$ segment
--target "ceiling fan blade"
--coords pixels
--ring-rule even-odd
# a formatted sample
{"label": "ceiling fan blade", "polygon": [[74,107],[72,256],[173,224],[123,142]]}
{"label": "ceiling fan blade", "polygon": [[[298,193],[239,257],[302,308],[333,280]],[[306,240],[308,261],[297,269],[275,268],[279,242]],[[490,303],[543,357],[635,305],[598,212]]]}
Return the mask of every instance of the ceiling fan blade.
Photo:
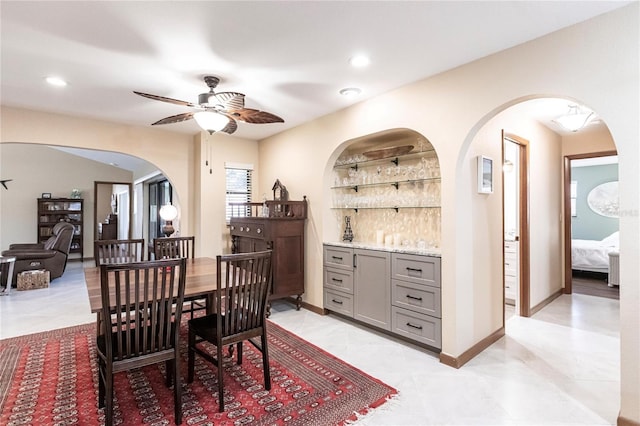
{"label": "ceiling fan blade", "polygon": [[283,119],[273,114],[267,112],[249,108],[243,108],[236,110],[230,110],[229,113],[233,118],[249,123],[258,124],[275,123],[280,122],[284,122]]}
{"label": "ceiling fan blade", "polygon": [[232,134],[236,131],[238,126],[236,120],[232,119],[234,118],[229,117],[229,121],[227,125],[221,130],[220,131],[228,134]]}
{"label": "ceiling fan blade", "polygon": [[185,113],[179,114],[173,116],[167,117],[157,121],[151,124],[155,125],[168,124],[182,122],[187,120],[192,119],[195,112],[189,112]]}
{"label": "ceiling fan blade", "polygon": [[161,96],[134,91],[133,93],[151,99],[183,106],[195,107],[194,103],[179,100]]}
{"label": "ceiling fan blade", "polygon": [[244,108],[244,99],[245,95],[241,93],[235,92],[222,92],[214,94],[217,102],[223,106],[225,110],[238,110]]}

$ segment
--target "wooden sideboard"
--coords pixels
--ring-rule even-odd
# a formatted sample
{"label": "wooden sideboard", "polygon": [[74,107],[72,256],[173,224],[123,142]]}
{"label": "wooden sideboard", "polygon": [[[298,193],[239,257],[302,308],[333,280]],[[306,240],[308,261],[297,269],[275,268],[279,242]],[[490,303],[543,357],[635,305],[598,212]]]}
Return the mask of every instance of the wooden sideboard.
{"label": "wooden sideboard", "polygon": [[307,213],[307,204],[306,197],[301,201],[267,201],[268,215],[263,215],[263,203],[232,203],[232,215],[230,219],[230,233],[232,240],[232,253],[243,253],[268,249],[273,250],[273,279],[270,300],[280,299],[295,296],[297,310],[301,308],[302,296],[305,290],[304,270],[305,224]]}

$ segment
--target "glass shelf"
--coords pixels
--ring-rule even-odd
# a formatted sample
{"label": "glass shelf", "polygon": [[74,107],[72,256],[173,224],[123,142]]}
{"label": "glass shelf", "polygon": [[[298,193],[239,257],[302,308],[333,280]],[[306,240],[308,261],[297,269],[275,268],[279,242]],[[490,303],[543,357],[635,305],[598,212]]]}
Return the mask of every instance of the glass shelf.
{"label": "glass shelf", "polygon": [[442,207],[439,205],[433,205],[429,206],[389,206],[367,207],[358,207],[354,206],[350,207],[331,207],[332,210],[353,210],[357,212],[359,210],[378,210],[391,209],[397,212],[401,209],[438,209]]}
{"label": "glass shelf", "polygon": [[435,155],[435,149],[430,149],[428,150],[420,151],[407,154],[401,155],[385,158],[373,160],[357,161],[349,163],[342,164],[338,164],[334,165],[333,169],[346,169],[353,168],[357,170],[359,166],[360,167],[366,167],[389,163],[394,163],[397,167],[399,160],[404,160],[415,159],[427,156],[431,156]]}
{"label": "glass shelf", "polygon": [[423,182],[440,182],[442,177],[432,177],[430,178],[416,179],[399,181],[395,181],[374,183],[361,184],[345,185],[334,186],[330,189],[351,189],[356,191],[357,193],[359,188],[375,187],[386,186],[394,186],[397,190],[399,185],[407,184],[414,183],[412,184]]}

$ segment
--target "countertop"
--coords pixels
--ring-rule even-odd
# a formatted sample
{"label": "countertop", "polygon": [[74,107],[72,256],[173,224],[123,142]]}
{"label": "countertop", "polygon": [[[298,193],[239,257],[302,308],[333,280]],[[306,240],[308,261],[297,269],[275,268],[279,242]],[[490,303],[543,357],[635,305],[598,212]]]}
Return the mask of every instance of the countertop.
{"label": "countertop", "polygon": [[441,253],[440,249],[432,248],[421,249],[414,247],[390,246],[378,245],[373,243],[357,242],[350,242],[324,242],[323,244],[342,247],[353,248],[357,248],[398,253],[421,255],[436,257],[441,257]]}

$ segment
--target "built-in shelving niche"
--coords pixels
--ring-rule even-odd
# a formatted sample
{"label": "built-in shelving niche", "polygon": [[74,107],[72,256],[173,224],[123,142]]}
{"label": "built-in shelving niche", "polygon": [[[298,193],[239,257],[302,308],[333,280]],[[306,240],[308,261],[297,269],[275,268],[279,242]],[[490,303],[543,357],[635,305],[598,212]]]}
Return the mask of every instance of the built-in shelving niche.
{"label": "built-in shelving niche", "polygon": [[439,160],[434,148],[427,138],[414,131],[406,129],[393,129],[353,140],[338,157],[333,166],[331,180],[331,208],[336,218],[336,241],[341,241],[344,230],[345,216],[351,216],[351,224],[356,242],[379,244],[379,230],[387,237],[385,241],[396,246],[420,249],[439,249],[441,237],[441,184]]}

